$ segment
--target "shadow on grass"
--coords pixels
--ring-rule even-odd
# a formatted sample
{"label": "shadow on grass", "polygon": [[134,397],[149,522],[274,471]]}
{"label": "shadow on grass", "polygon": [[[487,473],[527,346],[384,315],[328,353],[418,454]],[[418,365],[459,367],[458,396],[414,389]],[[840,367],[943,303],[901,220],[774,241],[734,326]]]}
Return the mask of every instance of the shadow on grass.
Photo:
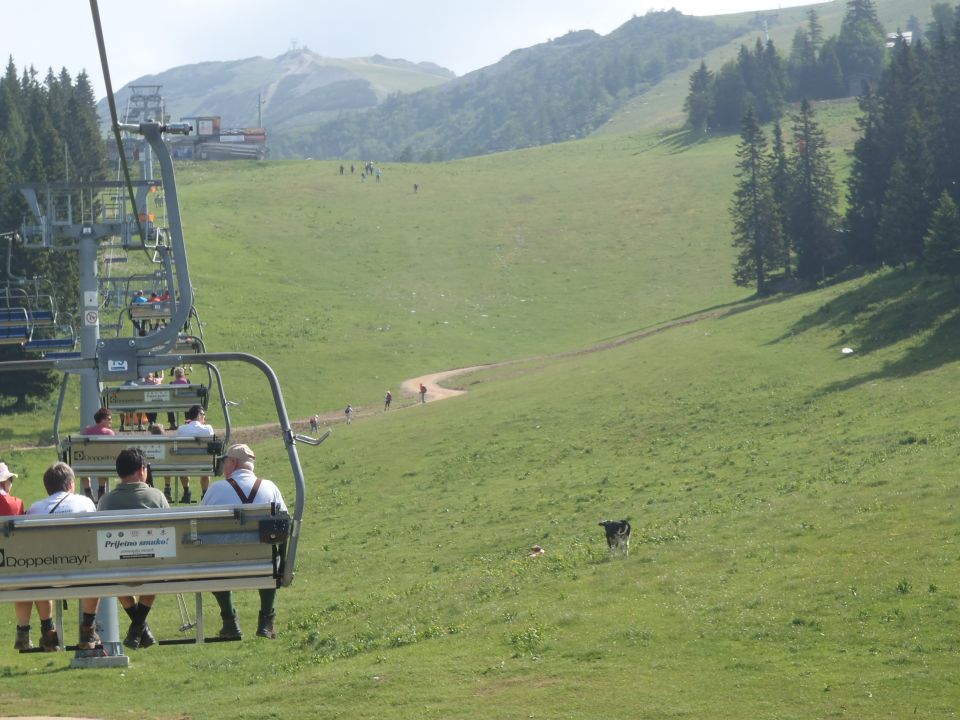
{"label": "shadow on grass", "polygon": [[658,134],[658,145],[668,148],[670,154],[679,154],[694,146],[736,133],[719,132],[713,131],[705,133],[688,128],[671,128]]}
{"label": "shadow on grass", "polygon": [[918,339],[915,345],[906,349],[901,357],[878,370],[835,383],[824,388],[825,393],[845,390],[878,379],[907,377],[931,370],[960,359],[960,299],[946,283],[917,269],[880,274],[861,286],[827,303],[794,323],[787,333],[771,342],[775,343],[811,330],[835,330],[839,339],[831,346],[838,348],[849,346],[858,354],[867,354],[913,339]]}

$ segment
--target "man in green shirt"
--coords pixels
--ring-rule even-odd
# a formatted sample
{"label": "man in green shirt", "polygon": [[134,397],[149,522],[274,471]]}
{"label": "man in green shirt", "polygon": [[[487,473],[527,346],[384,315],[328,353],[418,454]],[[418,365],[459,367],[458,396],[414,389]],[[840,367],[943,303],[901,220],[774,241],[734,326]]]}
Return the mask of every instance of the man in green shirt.
{"label": "man in green shirt", "polygon": [[[147,485],[148,464],[145,456],[140,448],[127,448],[119,453],[116,462],[116,471],[122,482],[118,487],[100,498],[97,507],[98,511],[152,508],[165,508],[170,507],[162,491]],[[146,620],[155,599],[155,595],[143,595],[138,598],[131,596],[119,597],[120,602],[132,622],[123,643],[127,648],[134,649],[151,646],[157,642],[152,634]]]}

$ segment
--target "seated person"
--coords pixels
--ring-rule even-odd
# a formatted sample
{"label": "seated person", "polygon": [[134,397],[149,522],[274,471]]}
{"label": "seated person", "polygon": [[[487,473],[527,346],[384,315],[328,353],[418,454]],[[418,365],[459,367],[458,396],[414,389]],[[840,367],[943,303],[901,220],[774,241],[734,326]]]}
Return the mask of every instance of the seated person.
{"label": "seated person", "polygon": [[[43,475],[43,484],[48,496],[32,504],[26,515],[36,515],[93,512],[97,509],[92,500],[83,495],[75,494],[75,474],[67,463],[59,462],[50,466]],[[99,604],[99,597],[81,599],[82,617],[79,632],[78,650],[92,650],[102,643],[95,629],[95,619]],[[53,620],[53,600],[35,602],[41,625],[40,647],[48,652],[59,650],[59,639]],[[32,645],[29,635],[30,629],[31,601],[17,601],[14,606],[17,617],[17,640],[16,649],[30,649]]]}
{"label": "seated person", "polygon": [[[212,426],[205,423],[206,416],[202,405],[193,405],[185,413],[186,424],[180,425],[176,432],[177,436],[198,437],[213,437],[215,432]],[[190,503],[192,498],[190,489],[188,476],[181,476],[180,480],[183,488],[182,503]],[[210,482],[210,476],[202,476],[200,480],[201,486],[201,499],[205,495]],[[164,490],[169,497],[169,486]]]}
{"label": "seated person", "polygon": [[[149,473],[149,467],[143,451],[138,448],[127,448],[119,453],[116,462],[116,470],[121,482],[117,488],[100,498],[97,507],[98,511],[147,508],[165,508],[169,506],[162,492],[149,486],[146,481]],[[153,645],[156,641],[147,623],[147,618],[155,598],[155,595],[143,595],[138,598],[133,596],[123,596],[118,598],[131,623],[123,643],[127,648],[136,649]]]}
{"label": "seated person", "polygon": [[[94,415],[95,424],[87,427],[83,430],[82,435],[86,436],[107,435],[112,436],[116,434],[110,426],[112,422],[112,413],[107,407],[101,407]],[[94,498],[92,492],[91,477],[83,477],[84,494],[93,501]],[[98,477],[98,489],[97,498],[102,497],[106,490],[107,477]]]}

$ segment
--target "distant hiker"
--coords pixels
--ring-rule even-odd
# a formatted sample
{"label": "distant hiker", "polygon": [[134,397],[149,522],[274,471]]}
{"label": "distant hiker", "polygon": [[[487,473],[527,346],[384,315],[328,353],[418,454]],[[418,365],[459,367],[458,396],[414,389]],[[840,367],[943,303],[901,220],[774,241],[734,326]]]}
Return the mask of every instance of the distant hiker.
{"label": "distant hiker", "polygon": [[375,172],[375,176],[376,182],[380,182],[381,178],[381,172],[380,168],[377,168]]}
{"label": "distant hiker", "polygon": [[339,173],[342,177],[344,175],[344,171],[345,169],[343,164],[340,164],[339,169]]}
{"label": "distant hiker", "polygon": [[420,401],[425,404],[426,400],[425,400],[427,389],[421,382],[419,386]]}
{"label": "distant hiker", "polygon": [[350,171],[352,175],[355,173],[355,168],[354,164],[351,164],[350,167]]}
{"label": "distant hiker", "polygon": [[318,432],[319,428],[319,416],[315,414],[310,418],[310,427],[312,432],[314,433]]}
{"label": "distant hiker", "polygon": [[366,174],[365,173],[361,173],[361,182],[365,182],[366,178]]}
{"label": "distant hiker", "polygon": [[353,410],[352,406],[348,404],[345,409],[345,413],[347,425],[352,423]]}
{"label": "distant hiker", "polygon": [[392,400],[392,393],[388,390],[385,394],[384,400],[385,404],[384,409],[389,410]]}
{"label": "distant hiker", "polygon": [[416,183],[414,183],[413,188],[413,190],[415,194],[417,193],[419,189],[419,185]]}

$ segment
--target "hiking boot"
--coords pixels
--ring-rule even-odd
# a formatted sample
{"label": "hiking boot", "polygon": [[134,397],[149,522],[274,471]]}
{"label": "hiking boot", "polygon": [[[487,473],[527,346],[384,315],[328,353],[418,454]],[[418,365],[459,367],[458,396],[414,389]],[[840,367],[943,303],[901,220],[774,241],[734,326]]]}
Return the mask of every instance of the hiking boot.
{"label": "hiking boot", "polygon": [[223,625],[218,634],[218,637],[223,640],[238,640],[242,638],[242,633],[238,623],[236,613],[231,616],[223,617]]}
{"label": "hiking boot", "polygon": [[93,625],[80,625],[79,640],[77,649],[84,650],[90,650],[94,649],[102,642]]}
{"label": "hiking boot", "polygon": [[131,623],[122,644],[126,647],[135,650],[140,648],[143,634],[145,629],[145,624]]}
{"label": "hiking boot", "polygon": [[262,613],[259,614],[256,636],[272,639],[276,639],[276,634],[274,628],[274,621],[275,613],[272,612],[266,615]]}
{"label": "hiking boot", "polygon": [[40,639],[40,647],[46,652],[54,652],[60,650],[60,644],[59,637],[55,629],[51,628],[52,629],[42,631]]}
{"label": "hiking boot", "polygon": [[183,492],[181,499],[182,504],[187,504],[191,503],[192,497],[190,489],[186,488]]}
{"label": "hiking boot", "polygon": [[140,637],[139,648],[146,648],[156,644],[157,640],[152,633],[146,621],[143,625],[143,630]]}
{"label": "hiking boot", "polygon": [[173,498],[171,492],[171,488],[169,487],[165,487],[163,491],[165,498],[166,499],[168,503],[173,503]]}
{"label": "hiking boot", "polygon": [[17,627],[16,632],[16,637],[14,647],[15,650],[22,651],[33,649],[34,646],[30,637],[30,626],[26,626],[24,627]]}

